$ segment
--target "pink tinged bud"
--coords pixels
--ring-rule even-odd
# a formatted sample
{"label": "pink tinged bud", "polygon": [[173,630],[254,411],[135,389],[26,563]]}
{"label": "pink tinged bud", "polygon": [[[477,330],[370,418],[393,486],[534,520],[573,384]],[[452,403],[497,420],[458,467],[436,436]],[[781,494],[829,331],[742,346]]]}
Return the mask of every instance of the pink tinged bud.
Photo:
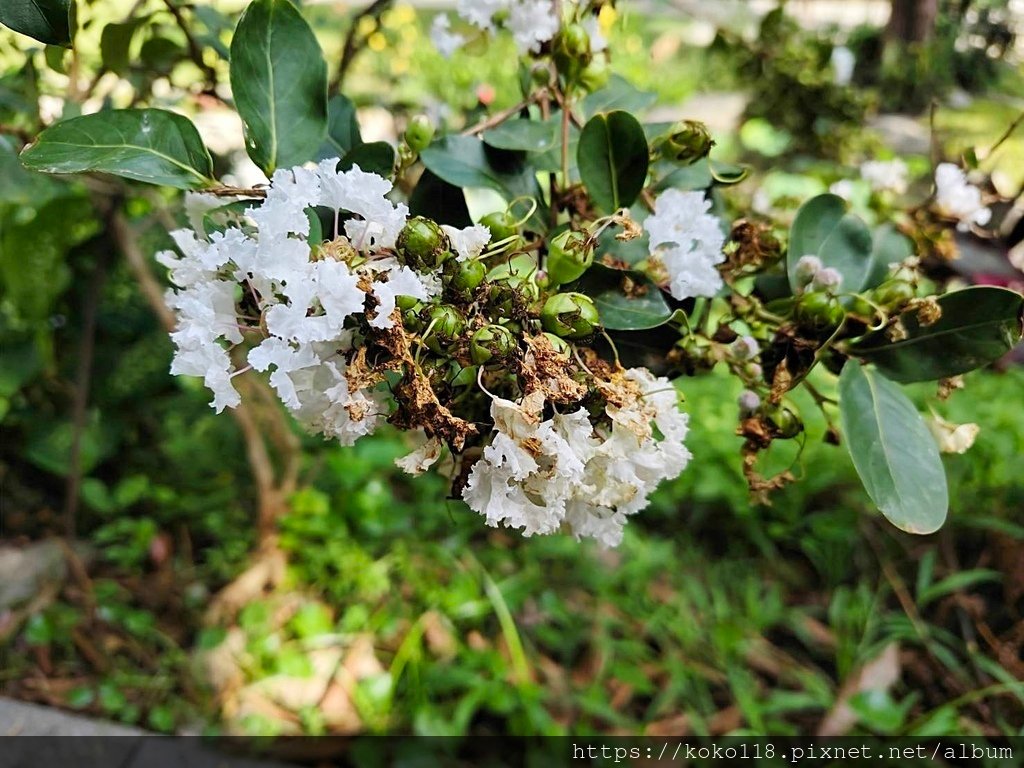
{"label": "pink tinged bud", "polygon": [[805,255],[798,260],[795,269],[795,275],[800,284],[805,285],[813,280],[816,275],[823,267],[821,260],[817,256],[811,255]]}
{"label": "pink tinged bud", "polygon": [[841,273],[837,270],[833,268],[822,268],[813,277],[812,284],[815,289],[833,292],[837,291],[840,287],[843,279]]}
{"label": "pink tinged bud", "polygon": [[756,339],[749,335],[747,336],[742,336],[733,343],[731,348],[733,354],[738,361],[748,361],[757,357],[760,353],[760,345]]}
{"label": "pink tinged bud", "polygon": [[743,415],[750,415],[757,411],[761,404],[761,399],[758,394],[750,390],[746,390],[738,397],[738,402],[740,410]]}

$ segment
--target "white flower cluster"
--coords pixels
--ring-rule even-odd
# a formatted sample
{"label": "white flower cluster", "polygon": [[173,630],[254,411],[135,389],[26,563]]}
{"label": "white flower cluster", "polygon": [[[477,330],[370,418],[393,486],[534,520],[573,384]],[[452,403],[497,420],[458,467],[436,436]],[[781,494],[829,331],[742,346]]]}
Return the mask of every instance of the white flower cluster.
{"label": "white flower cluster", "polygon": [[[178,289],[169,293],[168,299],[179,320],[172,337],[177,348],[172,367],[173,374],[200,376],[214,393],[213,408],[237,407],[241,398],[231,382],[236,372],[229,350],[243,342],[242,329],[261,334],[264,339],[247,353],[248,366],[259,371],[271,371],[270,382],[283,402],[308,429],[348,444],[376,429],[387,411],[381,393],[348,386],[345,355],[357,342],[347,320],[364,313],[371,328],[390,328],[398,295],[428,299],[439,291],[435,281],[399,264],[388,252],[408,218],[408,207],[387,200],[392,185],[386,179],[355,167],[339,174],[337,159],[328,159],[315,168],[299,167],[275,172],[264,203],[247,211],[248,225],[203,238],[190,229],[171,233],[182,255],[167,251],[158,255]],[[323,206],[346,218],[344,232],[325,248],[310,242],[310,208]]]}
{"label": "white flower cluster", "polygon": [[[889,192],[899,195],[905,194],[908,188],[909,178],[909,169],[902,160],[896,158],[889,161],[868,161],[862,164],[860,171],[861,177],[870,187],[874,192]],[[832,184],[829,189],[830,192],[848,201],[852,201],[857,191],[863,188],[866,197],[866,189],[857,182],[847,179],[842,179]]]}
{"label": "white flower cluster", "polygon": [[869,161],[862,164],[861,169],[861,177],[870,184],[873,190],[880,192],[892,192],[896,194],[903,194],[907,191],[908,183],[908,168],[902,160],[897,158],[889,161]]}
{"label": "white flower cluster", "polygon": [[620,544],[627,516],[641,511],[648,504],[648,496],[662,480],[677,477],[691,457],[683,443],[688,430],[688,416],[678,409],[677,393],[668,380],[641,368],[625,371],[619,384],[608,383],[610,428],[594,427],[585,408],[542,421],[543,393],[536,392],[517,403],[495,397],[490,411],[495,425],[492,440],[471,472],[462,497],[473,510],[483,515],[489,525],[521,529],[525,536],[554,533],[565,522],[577,538],[588,537],[610,547]]}
{"label": "white flower cluster", "polygon": [[726,260],[723,251],[725,239],[720,220],[710,212],[711,202],[700,192],[670,189],[661,194],[655,204],[655,213],[646,219],[644,226],[650,236],[651,255],[659,260],[665,266],[670,278],[669,291],[678,300],[700,296],[714,296],[724,285],[716,266]]}
{"label": "white flower cluster", "polygon": [[[542,44],[552,39],[560,28],[560,20],[556,12],[556,4],[548,0],[457,0],[456,13],[467,23],[484,32],[494,32],[499,22],[512,33],[520,53],[539,52]],[[467,37],[451,30],[451,18],[447,13],[435,17],[431,29],[431,40],[441,54],[448,57],[467,42]]]}
{"label": "white flower cluster", "polygon": [[968,182],[965,172],[953,163],[942,163],[937,167],[935,176],[936,190],[936,206],[944,214],[959,220],[958,229],[965,232],[973,225],[983,226],[991,220],[992,211],[983,204],[981,190]]}

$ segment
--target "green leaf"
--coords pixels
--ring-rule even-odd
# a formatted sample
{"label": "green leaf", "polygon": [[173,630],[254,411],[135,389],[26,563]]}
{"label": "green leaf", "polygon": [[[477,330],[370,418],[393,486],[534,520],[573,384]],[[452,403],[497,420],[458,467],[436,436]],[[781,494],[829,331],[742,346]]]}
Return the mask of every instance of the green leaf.
{"label": "green leaf", "polygon": [[538,122],[527,119],[516,119],[507,121],[483,133],[482,138],[485,143],[496,148],[507,150],[533,152],[543,152],[552,148],[558,140],[555,121]]}
{"label": "green leaf", "polygon": [[350,151],[363,143],[357,119],[357,113],[354,104],[346,97],[340,94],[331,98],[328,104],[328,118],[326,139],[321,146],[318,159],[322,160],[332,157],[342,158]]}
{"label": "green leaf", "polygon": [[876,287],[884,281],[889,272],[889,265],[895,263],[901,263],[914,254],[913,242],[907,237],[899,232],[893,224],[885,223],[876,229],[873,238],[870,269],[862,290],[870,289]]}
{"label": "green leaf", "polygon": [[73,0],[3,0],[0,4],[0,23],[15,31],[33,38],[40,42],[50,45],[70,46],[74,30],[74,7]]}
{"label": "green leaf", "polygon": [[43,131],[21,154],[22,164],[33,170],[60,174],[94,172],[102,172],[144,182],[183,189],[199,188],[211,184],[213,172],[212,160],[194,125],[185,117],[160,109],[132,109],[107,111],[59,122]]}
{"label": "green leaf", "polygon": [[795,293],[800,285],[796,277],[796,266],[800,258],[806,255],[817,255],[825,266],[835,268],[844,277],[841,289],[845,292],[856,292],[862,289],[872,268],[871,256],[873,247],[871,233],[866,224],[859,217],[846,213],[846,202],[834,194],[824,194],[807,201],[798,211],[791,229],[787,265],[791,288]]}
{"label": "green leaf", "polygon": [[749,166],[724,163],[716,163],[708,159],[709,171],[715,183],[724,186],[729,186],[737,184],[746,179],[751,170]]}
{"label": "green leaf", "polygon": [[1002,580],[1001,572],[986,569],[976,569],[972,570],[956,572],[920,592],[917,597],[917,605],[922,608],[933,601],[956,592],[961,591],[982,583],[998,582]]}
{"label": "green leaf", "polygon": [[345,171],[357,164],[363,172],[374,173],[389,179],[394,173],[395,155],[394,148],[387,142],[381,141],[357,145],[345,155],[339,165],[339,171]]}
{"label": "green leaf", "polygon": [[927,534],[936,531],[945,520],[948,509],[947,481],[936,444],[916,408],[896,385],[877,372],[851,359],[844,367],[839,382],[840,410],[845,442],[858,474],[872,500],[890,522],[908,533]]}
{"label": "green leaf", "polygon": [[989,364],[1001,358],[1021,340],[1024,311],[1024,297],[1014,291],[990,286],[977,286],[950,293],[936,299],[943,315],[934,325],[921,326],[915,311],[903,313],[901,321],[907,332],[907,338],[892,343],[883,331],[873,334],[852,347],[853,353],[873,363],[889,378],[902,383],[930,381],[962,374]]}
{"label": "green leaf", "polygon": [[425,170],[409,198],[410,211],[412,215],[424,216],[442,224],[446,224],[460,228],[471,226],[473,222],[470,215],[463,190],[441,179],[429,170]]}
{"label": "green leaf", "polygon": [[[641,273],[613,270],[602,265],[596,264],[588,270],[581,282],[583,292],[594,300],[600,314],[602,325],[609,330],[629,331],[646,330],[663,325],[672,317],[672,311],[668,306],[660,289]],[[625,293],[624,285],[627,280],[630,284],[630,294]]]}
{"label": "green leaf", "polygon": [[627,80],[619,75],[613,75],[605,87],[588,95],[584,100],[583,106],[584,114],[589,118],[599,113],[620,110],[638,114],[654,104],[657,99],[657,94],[650,92],[640,91]]}
{"label": "green leaf", "polygon": [[269,177],[277,168],[302,164],[315,156],[327,134],[327,71],[320,47],[313,32],[294,5],[288,0],[253,0],[240,18],[231,46],[230,80],[237,109],[243,122],[247,150],[251,158]]}
{"label": "green leaf", "polygon": [[488,150],[482,141],[473,137],[452,135],[445,137],[421,152],[421,159],[426,168],[444,181],[457,187],[472,187],[493,189],[499,193],[509,202],[521,195],[540,200],[540,192],[534,173],[530,167],[507,152],[495,149]]}
{"label": "green leaf", "polygon": [[105,26],[101,34],[100,47],[101,58],[105,68],[120,75],[128,68],[130,47],[135,33],[144,19],[134,19],[123,23],[110,23]]}
{"label": "green leaf", "polygon": [[673,163],[664,162],[658,163],[654,173],[655,177],[661,177],[655,186],[658,191],[674,188],[684,191],[697,191],[709,189],[714,182],[708,158],[704,158],[694,163],[679,168]]}
{"label": "green leaf", "polygon": [[621,110],[594,116],[583,128],[579,142],[577,160],[582,181],[596,204],[609,213],[632,205],[642,190],[647,176],[650,150],[641,124],[629,113]]}

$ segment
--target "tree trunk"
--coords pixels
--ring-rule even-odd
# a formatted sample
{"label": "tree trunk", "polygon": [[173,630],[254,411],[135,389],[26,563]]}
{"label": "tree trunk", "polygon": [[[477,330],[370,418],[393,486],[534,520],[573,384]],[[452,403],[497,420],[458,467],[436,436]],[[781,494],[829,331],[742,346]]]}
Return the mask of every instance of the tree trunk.
{"label": "tree trunk", "polygon": [[887,30],[887,36],[892,40],[896,40],[906,44],[927,42],[934,34],[938,13],[939,0],[892,0],[892,11]]}

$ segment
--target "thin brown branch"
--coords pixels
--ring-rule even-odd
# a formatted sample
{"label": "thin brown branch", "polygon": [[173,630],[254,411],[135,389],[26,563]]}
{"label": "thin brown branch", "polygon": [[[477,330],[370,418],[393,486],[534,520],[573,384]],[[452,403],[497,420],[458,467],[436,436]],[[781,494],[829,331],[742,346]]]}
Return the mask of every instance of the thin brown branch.
{"label": "thin brown branch", "polygon": [[95,352],[95,342],[98,308],[103,285],[106,277],[106,248],[100,248],[95,266],[87,287],[81,319],[81,340],[79,345],[78,362],[72,407],[72,438],[69,460],[69,470],[66,482],[63,515],[64,533],[69,540],[74,538],[82,477],[82,442],[86,421]]}
{"label": "thin brown branch", "polygon": [[185,36],[190,58],[204,73],[209,91],[214,93],[217,83],[217,74],[216,69],[207,63],[204,58],[202,49],[191,30],[179,7],[171,0],[164,0],[164,4]]}
{"label": "thin brown branch", "polygon": [[1004,132],[992,146],[988,150],[983,159],[990,157],[1007,141],[1024,121],[1024,111],[1022,111],[1012,122]]}
{"label": "thin brown branch", "polygon": [[375,0],[370,5],[354,16],[344,42],[338,70],[329,87],[329,95],[334,95],[340,92],[343,83],[349,69],[356,56],[361,50],[364,43],[359,38],[359,28],[363,19],[368,18],[376,22],[392,3],[394,0]]}
{"label": "thin brown branch", "polygon": [[477,135],[506,121],[516,115],[529,106],[541,100],[541,94],[537,93],[530,96],[512,107],[502,110],[466,129],[462,131],[462,135],[467,136]]}
{"label": "thin brown branch", "polygon": [[239,188],[227,186],[221,186],[210,189],[204,190],[204,193],[220,197],[246,197],[265,198],[267,195],[267,189],[262,187],[246,188]]}

